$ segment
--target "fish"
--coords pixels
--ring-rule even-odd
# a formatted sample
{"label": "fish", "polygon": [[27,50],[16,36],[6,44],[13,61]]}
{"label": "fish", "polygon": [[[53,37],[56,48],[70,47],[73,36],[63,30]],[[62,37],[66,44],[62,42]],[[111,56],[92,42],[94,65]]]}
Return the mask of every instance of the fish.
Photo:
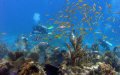
{"label": "fish", "polygon": [[56,28],[62,29],[66,27],[67,26],[61,25]]}
{"label": "fish", "polygon": [[109,4],[105,6],[109,7],[107,8],[111,8],[111,4]]}
{"label": "fish", "polygon": [[87,19],[87,17],[85,17],[80,21],[83,21]]}
{"label": "fish", "polygon": [[4,33],[0,33],[0,35],[6,36],[8,34]]}
{"label": "fish", "polygon": [[42,39],[42,37],[38,36],[35,37],[31,40],[34,41],[41,41]]}
{"label": "fish", "polygon": [[55,34],[55,39],[58,38],[60,39],[61,37],[59,35]]}
{"label": "fish", "polygon": [[81,0],[77,1],[80,2],[84,2]]}
{"label": "fish", "polygon": [[52,50],[50,51],[54,51],[60,48],[61,47],[56,47]]}
{"label": "fish", "polygon": [[90,9],[92,7],[85,7],[86,9]]}
{"label": "fish", "polygon": [[109,39],[112,40],[113,40],[113,38]]}
{"label": "fish", "polygon": [[109,27],[110,29],[112,25],[110,25]]}
{"label": "fish", "polygon": [[49,14],[44,15],[47,16],[49,16]]}
{"label": "fish", "polygon": [[98,14],[102,13],[100,12],[94,12],[96,13],[95,16]]}
{"label": "fish", "polygon": [[102,32],[95,32],[95,34],[102,34]]}
{"label": "fish", "polygon": [[51,19],[49,20],[53,20],[55,19]]}
{"label": "fish", "polygon": [[78,10],[79,9],[83,7],[78,6]]}
{"label": "fish", "polygon": [[82,8],[83,7],[84,7],[88,5],[88,2],[87,4],[83,4]]}
{"label": "fish", "polygon": [[106,20],[106,21],[110,19],[110,18],[109,16]]}
{"label": "fish", "polygon": [[62,8],[66,7],[66,6],[65,4]]}
{"label": "fish", "polygon": [[78,6],[80,4],[78,3],[74,6]]}
{"label": "fish", "polygon": [[95,9],[96,4],[94,2],[93,9],[94,9],[93,12],[97,9]]}
{"label": "fish", "polygon": [[42,24],[41,22],[38,26],[42,25]]}
{"label": "fish", "polygon": [[101,9],[99,11],[103,10],[102,9],[99,5],[99,9]]}
{"label": "fish", "polygon": [[32,35],[29,35],[30,38]]}
{"label": "fish", "polygon": [[120,14],[120,12],[116,12],[115,14]]}

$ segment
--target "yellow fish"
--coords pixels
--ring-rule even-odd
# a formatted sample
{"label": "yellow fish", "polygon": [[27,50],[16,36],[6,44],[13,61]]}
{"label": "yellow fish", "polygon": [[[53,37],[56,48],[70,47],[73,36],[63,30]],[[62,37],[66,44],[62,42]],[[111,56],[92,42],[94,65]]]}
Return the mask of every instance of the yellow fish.
{"label": "yellow fish", "polygon": [[99,11],[103,10],[102,9],[99,5],[99,9],[101,9]]}
{"label": "yellow fish", "polygon": [[88,5],[88,4],[87,2],[87,4],[83,4],[82,8],[83,7]]}
{"label": "yellow fish", "polygon": [[84,2],[81,0],[77,1],[80,2]]}
{"label": "yellow fish", "polygon": [[56,63],[58,60],[55,60]]}
{"label": "yellow fish", "polygon": [[110,19],[110,18],[109,16],[106,20],[106,21]]}
{"label": "yellow fish", "polygon": [[51,51],[54,51],[60,48],[61,47],[56,47]]}
{"label": "yellow fish", "polygon": [[29,37],[31,36],[33,35],[29,35]]}
{"label": "yellow fish", "polygon": [[78,6],[80,4],[78,3],[74,6]]}
{"label": "yellow fish", "polygon": [[78,6],[78,10],[79,9],[83,7]]}

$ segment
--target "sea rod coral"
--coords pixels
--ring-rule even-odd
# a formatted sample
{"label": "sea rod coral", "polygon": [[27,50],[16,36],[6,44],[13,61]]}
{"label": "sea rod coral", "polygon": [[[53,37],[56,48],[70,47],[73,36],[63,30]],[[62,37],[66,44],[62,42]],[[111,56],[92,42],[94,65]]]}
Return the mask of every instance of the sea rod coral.
{"label": "sea rod coral", "polygon": [[69,52],[65,54],[63,54],[65,60],[72,66],[81,66],[81,68],[84,64],[93,60],[92,56],[90,56],[91,51],[87,51],[86,48],[87,47],[86,45],[83,49],[82,47],[83,43],[82,44],[83,38],[81,33],[80,36],[75,38],[70,38],[70,41],[74,49],[75,50],[72,50],[70,45],[67,43],[67,46],[69,50]]}

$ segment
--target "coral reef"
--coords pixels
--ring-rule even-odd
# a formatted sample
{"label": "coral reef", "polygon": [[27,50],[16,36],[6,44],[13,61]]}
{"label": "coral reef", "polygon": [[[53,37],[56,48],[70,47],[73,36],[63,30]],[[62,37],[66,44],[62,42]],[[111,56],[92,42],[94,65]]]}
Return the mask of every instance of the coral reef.
{"label": "coral reef", "polygon": [[3,57],[4,58],[5,55],[7,54],[8,50],[6,46],[6,43],[1,41],[0,39],[0,61]]}
{"label": "coral reef", "polygon": [[39,63],[37,62],[31,61],[31,57],[30,59],[26,59],[24,58],[24,54],[23,53],[19,51],[14,51],[16,52],[9,52],[8,54],[8,58],[3,60],[3,61],[0,62],[0,75],[45,75],[45,72],[41,69],[39,68],[41,67]]}

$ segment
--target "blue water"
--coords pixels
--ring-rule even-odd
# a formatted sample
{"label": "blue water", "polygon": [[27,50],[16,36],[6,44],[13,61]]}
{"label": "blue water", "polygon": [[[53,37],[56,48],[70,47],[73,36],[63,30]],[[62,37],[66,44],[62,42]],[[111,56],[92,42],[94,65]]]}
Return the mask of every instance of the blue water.
{"label": "blue water", "polygon": [[[29,38],[29,36],[32,31],[32,27],[36,25],[35,21],[34,21],[33,17],[35,13],[39,13],[40,15],[40,19],[38,22],[38,24],[43,23],[41,24],[45,26],[49,25],[50,26],[49,24],[54,22],[55,21],[51,21],[48,23],[46,25],[46,22],[50,19],[56,19],[54,15],[57,14],[58,11],[63,11],[63,10],[68,7],[62,8],[65,4],[66,6],[66,0],[0,0],[0,33],[4,33],[3,32],[7,34],[6,36],[0,36],[0,40],[1,39],[9,44],[13,44],[16,39],[22,34],[26,35],[25,37]],[[91,26],[96,28],[91,32],[89,30],[87,31],[88,33],[84,38],[84,44],[87,44],[88,46],[95,42],[95,38],[98,39],[103,39],[103,37],[99,35],[101,34],[92,35],[96,32],[100,32],[98,31],[101,30],[102,34],[103,35],[108,37],[110,37],[105,40],[108,41],[113,44],[112,47],[110,47],[111,50],[116,46],[120,44],[118,40],[120,40],[120,26],[119,28],[120,20],[120,14],[115,14],[116,12],[120,12],[120,1],[118,0],[103,0],[105,1],[97,0],[85,0],[87,1],[82,1],[84,2],[78,5],[82,6],[84,4],[90,3],[89,4],[88,6],[91,6],[91,10],[92,9],[94,2],[96,5],[96,11],[99,11],[99,7],[97,6],[101,6],[102,8],[101,13],[102,11],[103,15],[101,18],[105,17],[104,18],[104,22],[103,23],[101,19],[97,19],[99,20],[95,21],[95,15],[93,14],[88,14],[91,15],[93,17],[93,21],[99,23],[99,26]],[[59,46],[63,46],[63,43],[68,42],[69,42],[69,38],[64,41],[63,39],[58,39],[53,42],[56,43],[56,41],[59,41]],[[81,19],[85,16],[83,16],[77,12],[76,11],[77,15],[73,15],[79,18],[78,19],[77,22],[74,22],[76,28],[78,20],[80,23]],[[106,21],[107,18],[113,16],[114,19],[115,17],[115,22],[112,22]],[[86,27],[90,27],[89,26],[88,24],[84,22],[81,22],[79,28],[80,28],[82,23],[84,23],[85,28]],[[76,4],[78,0],[69,0],[69,1],[71,5],[74,1],[75,2],[74,5]],[[108,4],[110,4],[113,6],[110,8],[108,9],[106,5]],[[111,29],[111,28],[114,29],[115,32],[117,31],[118,33],[114,33]],[[110,14],[107,11],[110,9],[112,10]],[[68,29],[65,30],[71,31],[72,27],[68,30]],[[79,33],[81,33],[76,29],[75,31]],[[48,14],[51,16],[46,16],[44,15]],[[57,27],[56,25],[52,24],[51,25]],[[113,27],[109,28],[111,24],[112,26]],[[112,38],[113,38],[113,40],[109,40]],[[103,26],[106,24],[106,27]],[[100,16],[99,14],[96,16]],[[67,21],[67,19],[64,20]],[[55,29],[54,27],[53,31]],[[77,7],[72,7],[75,8]],[[64,14],[66,14],[65,12]],[[107,4],[106,3],[107,1]],[[53,36],[54,38],[54,35]]]}

